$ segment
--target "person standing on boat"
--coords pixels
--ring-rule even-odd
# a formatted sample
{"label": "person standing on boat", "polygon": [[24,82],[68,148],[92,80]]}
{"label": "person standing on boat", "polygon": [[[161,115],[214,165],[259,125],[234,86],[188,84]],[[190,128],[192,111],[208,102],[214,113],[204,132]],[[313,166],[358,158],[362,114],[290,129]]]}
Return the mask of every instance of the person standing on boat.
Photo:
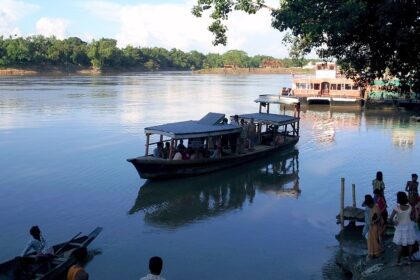
{"label": "person standing on boat", "polygon": [[[236,153],[237,147],[238,138],[239,134],[237,133],[235,133],[233,134],[230,135],[229,143],[230,142],[231,151],[234,155]],[[240,128],[239,119],[238,115],[234,115],[234,117],[232,121],[231,120],[231,124],[236,126]]]}
{"label": "person standing on boat", "polygon": [[244,153],[245,143],[247,139],[247,135],[248,129],[247,125],[244,120],[245,119],[241,119],[240,124],[240,125],[242,129],[240,133],[239,142],[239,152],[240,154]]}
{"label": "person standing on boat", "polygon": [[376,174],[376,178],[372,181],[373,192],[376,189],[380,190],[383,196],[384,196],[384,193],[385,185],[383,181],[383,173],[380,171],[379,170]]}
{"label": "person standing on boat", "polygon": [[405,190],[408,192],[408,197],[409,203],[413,206],[414,206],[418,203],[417,202],[419,196],[418,191],[418,186],[419,184],[417,180],[418,180],[418,175],[416,174],[412,174],[412,180],[407,182]]}
{"label": "person standing on boat", "polygon": [[46,239],[42,236],[41,232],[38,226],[32,226],[30,230],[30,234],[32,237],[25,248],[24,249],[21,254],[22,257],[28,254],[31,250],[35,251],[36,255],[39,256],[46,256],[53,253],[53,249],[49,247],[48,246]]}
{"label": "person standing on boat", "polygon": [[170,143],[168,142],[166,142],[162,152],[163,156],[164,159],[168,159],[169,158],[170,148]]}
{"label": "person standing on boat", "polygon": [[164,278],[160,276],[162,270],[163,264],[163,259],[157,256],[153,256],[155,257],[150,258],[149,263],[149,268],[150,274],[148,274],[144,277],[140,278],[140,280],[165,280]]}
{"label": "person standing on boat", "polygon": [[69,269],[67,275],[67,280],[88,280],[90,275],[86,272],[84,268],[87,257],[87,249],[84,247],[80,247],[82,248],[78,248],[73,252],[73,256],[74,256],[76,260],[76,264],[72,265]]}
{"label": "person standing on boat", "polygon": [[256,137],[257,135],[256,130],[256,126],[252,117],[248,126],[248,130],[247,130],[249,145],[249,150],[254,150],[254,147],[256,143]]}

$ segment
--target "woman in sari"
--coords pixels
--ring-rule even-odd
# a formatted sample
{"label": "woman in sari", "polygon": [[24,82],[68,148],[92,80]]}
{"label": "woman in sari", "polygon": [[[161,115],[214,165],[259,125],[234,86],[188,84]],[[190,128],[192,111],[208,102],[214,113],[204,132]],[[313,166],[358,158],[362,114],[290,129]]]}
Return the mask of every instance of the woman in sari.
{"label": "woman in sari", "polygon": [[384,228],[384,222],[379,207],[375,203],[373,197],[370,195],[365,195],[365,199],[362,206],[367,206],[369,210],[369,224],[370,222],[369,229],[367,239],[368,257],[375,258],[379,257],[382,251],[381,238]]}

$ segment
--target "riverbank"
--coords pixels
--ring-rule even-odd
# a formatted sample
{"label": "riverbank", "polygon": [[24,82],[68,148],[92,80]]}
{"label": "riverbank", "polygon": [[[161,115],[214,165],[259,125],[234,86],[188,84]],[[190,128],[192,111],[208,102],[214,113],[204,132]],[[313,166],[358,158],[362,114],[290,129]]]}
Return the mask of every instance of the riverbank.
{"label": "riverbank", "polygon": [[[72,65],[70,66],[55,66],[15,68],[8,68],[0,69],[0,76],[19,75],[37,75],[41,74],[56,75],[78,74],[83,75],[98,75],[106,73],[142,72],[176,71],[188,71],[184,69],[176,69],[172,68],[155,70],[149,70],[142,67],[126,68],[101,68],[103,69],[88,67],[80,67]],[[315,70],[309,69],[304,69],[297,67],[291,67],[289,68],[215,68],[203,69],[192,71],[195,74],[220,74],[233,75],[256,74],[313,74]]]}
{"label": "riverbank", "polygon": [[65,67],[67,66],[47,66],[43,67],[39,66],[35,67],[11,68],[6,68],[0,69],[0,76],[13,76],[36,75],[44,74],[53,75],[65,75],[70,74],[91,75],[97,75],[104,72],[97,68],[85,67],[71,66]]}
{"label": "riverbank", "polygon": [[288,68],[216,68],[202,69],[193,71],[194,74],[227,74],[227,75],[231,74],[235,75],[252,74],[313,74],[316,72],[312,69],[305,69],[298,67],[290,67]]}
{"label": "riverbank", "polygon": [[375,259],[370,259],[366,258],[367,254],[367,245],[366,241],[362,236],[362,226],[355,226],[351,224],[342,231],[336,237],[340,244],[341,249],[339,254],[336,257],[336,263],[343,271],[346,276],[353,279],[361,279],[372,280],[377,279],[390,280],[397,279],[404,275],[404,279],[409,280],[420,279],[420,262],[415,262],[408,264],[403,261],[401,266],[397,266],[396,263],[398,248],[392,241],[392,235],[390,234],[383,242],[384,251],[380,257]]}

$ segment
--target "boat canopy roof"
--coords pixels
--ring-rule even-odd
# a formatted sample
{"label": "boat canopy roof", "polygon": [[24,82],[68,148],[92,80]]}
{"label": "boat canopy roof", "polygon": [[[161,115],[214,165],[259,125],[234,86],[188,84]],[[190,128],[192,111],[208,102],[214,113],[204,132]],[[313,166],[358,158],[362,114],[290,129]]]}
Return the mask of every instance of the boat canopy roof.
{"label": "boat canopy roof", "polygon": [[156,126],[146,127],[144,132],[147,134],[157,134],[166,136],[175,139],[179,139],[194,138],[214,136],[236,133],[240,132],[241,128],[235,125],[229,124],[223,124],[222,121],[226,115],[217,113],[209,113],[201,119],[197,121],[192,120],[172,123],[165,124]]}
{"label": "boat canopy roof", "polygon": [[259,95],[259,98],[255,100],[255,102],[260,103],[265,103],[284,104],[299,104],[300,102],[298,98],[292,97],[286,97],[278,95],[270,94],[266,94],[268,95]]}
{"label": "boat canopy roof", "polygon": [[261,123],[277,125],[284,125],[294,123],[298,121],[300,119],[295,117],[287,115],[283,115],[266,113],[253,113],[249,114],[244,114],[237,116],[241,119],[244,119],[248,121],[252,119],[257,123]]}

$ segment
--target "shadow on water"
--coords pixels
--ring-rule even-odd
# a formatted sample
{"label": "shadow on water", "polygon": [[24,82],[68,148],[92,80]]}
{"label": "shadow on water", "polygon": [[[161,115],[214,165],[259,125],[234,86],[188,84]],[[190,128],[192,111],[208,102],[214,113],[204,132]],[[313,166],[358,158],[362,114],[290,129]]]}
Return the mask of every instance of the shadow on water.
{"label": "shadow on water", "polygon": [[219,215],[235,209],[241,208],[246,201],[252,203],[257,191],[282,196],[290,196],[296,198],[300,195],[298,171],[299,169],[298,150],[294,149],[287,152],[274,155],[268,158],[250,163],[250,164],[203,176],[167,181],[147,181],[140,189],[134,205],[129,211],[131,215],[143,210],[145,222],[153,226],[175,228]]}

